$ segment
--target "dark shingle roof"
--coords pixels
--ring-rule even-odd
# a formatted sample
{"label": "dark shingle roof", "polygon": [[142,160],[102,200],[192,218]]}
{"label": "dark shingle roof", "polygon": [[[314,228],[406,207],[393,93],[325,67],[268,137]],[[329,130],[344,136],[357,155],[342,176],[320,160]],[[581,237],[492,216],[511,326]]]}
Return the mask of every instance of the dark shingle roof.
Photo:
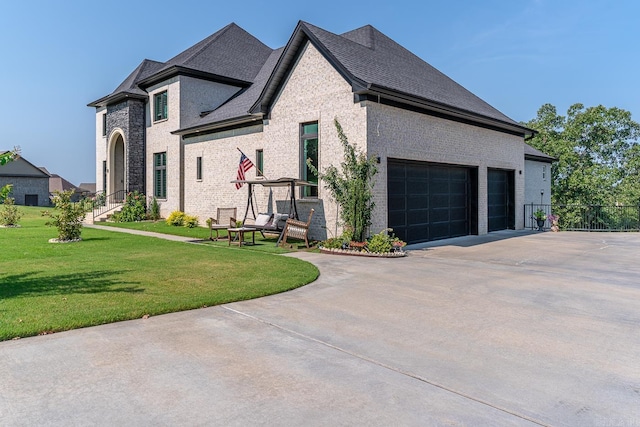
{"label": "dark shingle roof", "polygon": [[185,73],[194,73],[200,77],[213,79],[220,78],[238,82],[242,85],[248,85],[260,70],[272,51],[269,47],[238,26],[232,23],[172,58],[165,63],[149,60],[145,60],[110,94],[89,104],[92,108],[102,106],[118,101],[128,96],[146,99],[148,93],[143,89],[148,85],[165,79],[180,72]]}
{"label": "dark shingle roof", "polygon": [[225,77],[251,82],[260,70],[272,51],[269,47],[234,23],[232,23],[188,49],[179,54],[166,62],[163,68],[157,71],[162,72],[172,67],[177,66]]}
{"label": "dark shingle roof", "polygon": [[246,31],[232,23],[164,63],[146,60],[110,95],[89,105],[99,106],[124,95],[146,97],[145,87],[176,73],[193,73],[196,77],[227,80],[231,85],[235,82],[244,89],[218,108],[188,122],[188,127],[174,132],[180,134],[209,129],[235,121],[256,120],[268,112],[279,88],[283,85],[301,48],[307,40],[311,41],[352,86],[354,93],[361,95],[382,95],[395,102],[407,103],[451,117],[526,135],[532,132],[500,112],[412,53],[373,27],[369,25],[338,35],[304,22],[300,21],[286,46],[277,50],[272,50]]}
{"label": "dark shingle roof", "polygon": [[[184,129],[182,129],[177,133],[185,133],[192,129],[197,129],[201,130],[215,123],[226,122],[238,118],[251,116],[249,110],[259,97],[275,66],[284,48],[280,48],[273,51],[264,64],[256,76],[252,85],[213,111],[208,113]],[[257,115],[256,119],[261,118],[261,115]]]}
{"label": "dark shingle roof", "polygon": [[524,146],[524,151],[525,159],[532,160],[536,160],[551,163],[557,159],[553,157],[548,155],[541,151],[525,143]]}
{"label": "dark shingle roof", "polygon": [[147,97],[147,92],[138,87],[139,82],[160,70],[164,64],[160,62],[144,59],[134,70],[112,93],[89,104],[87,106],[95,107],[104,106],[125,97],[129,96],[144,99]]}
{"label": "dark shingle roof", "polygon": [[304,22],[300,22],[290,40],[279,64],[260,98],[251,111],[267,111],[279,87],[286,77],[286,73],[295,59],[294,51],[299,49],[308,38],[352,85],[354,92],[364,94],[381,94],[416,103],[445,114],[454,114],[464,119],[494,122],[499,126],[506,126],[519,132],[530,133],[530,131],[497,110],[433,67],[370,25],[339,35],[327,31]]}

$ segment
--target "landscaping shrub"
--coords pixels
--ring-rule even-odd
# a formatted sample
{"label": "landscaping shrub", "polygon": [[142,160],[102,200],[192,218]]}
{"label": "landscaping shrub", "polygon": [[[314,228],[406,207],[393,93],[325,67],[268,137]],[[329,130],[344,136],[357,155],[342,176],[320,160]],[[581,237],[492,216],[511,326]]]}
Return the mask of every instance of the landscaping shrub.
{"label": "landscaping shrub", "polygon": [[144,195],[136,191],[127,193],[124,203],[120,212],[117,213],[112,216],[113,221],[118,222],[134,222],[146,219],[146,199]]}
{"label": "landscaping shrub", "polygon": [[185,213],[180,211],[175,210],[177,211],[174,211],[167,217],[166,222],[168,225],[177,226],[182,226],[184,225],[184,221]]}
{"label": "landscaping shrub", "polygon": [[161,218],[160,213],[160,206],[155,196],[150,200],[148,212],[149,210],[148,217],[149,219],[155,221],[159,220]]}
{"label": "landscaping shrub", "polygon": [[189,228],[194,228],[198,226],[198,217],[185,214],[183,218],[183,226]]}
{"label": "landscaping shrub", "polygon": [[14,198],[6,197],[0,210],[0,225],[7,226],[14,226],[18,224],[18,222],[22,215],[19,211],[17,206],[14,205]]}
{"label": "landscaping shrub", "polygon": [[368,247],[370,252],[381,253],[386,253],[391,251],[393,244],[393,238],[386,233],[391,229],[385,229],[379,233],[374,235],[369,239],[368,243]]}
{"label": "landscaping shrub", "polygon": [[56,191],[53,200],[55,207],[55,212],[46,211],[41,214],[53,218],[45,224],[49,226],[55,226],[58,230],[58,239],[61,241],[75,240],[81,237],[82,222],[85,216],[86,212],[82,203],[75,203],[71,202],[71,197],[75,191],[72,190],[62,192]]}

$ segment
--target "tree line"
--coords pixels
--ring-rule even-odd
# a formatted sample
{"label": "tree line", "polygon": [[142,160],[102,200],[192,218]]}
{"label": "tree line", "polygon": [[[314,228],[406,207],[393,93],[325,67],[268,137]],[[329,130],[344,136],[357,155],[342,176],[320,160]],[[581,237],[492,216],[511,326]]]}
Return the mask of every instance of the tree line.
{"label": "tree line", "polygon": [[552,205],[640,205],[640,125],[632,119],[630,112],[615,107],[607,108],[601,105],[586,108],[583,104],[578,103],[570,106],[565,116],[557,113],[556,107],[550,104],[542,105],[535,118],[522,124],[538,132],[533,138],[527,141],[529,145],[557,159],[552,166]]}

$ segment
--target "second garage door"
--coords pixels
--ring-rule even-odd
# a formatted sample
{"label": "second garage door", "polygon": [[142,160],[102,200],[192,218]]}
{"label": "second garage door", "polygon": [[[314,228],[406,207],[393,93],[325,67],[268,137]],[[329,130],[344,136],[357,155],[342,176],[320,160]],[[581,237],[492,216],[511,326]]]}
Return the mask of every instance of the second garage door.
{"label": "second garage door", "polygon": [[411,161],[390,159],[388,163],[388,223],[398,237],[410,243],[415,243],[467,235],[476,233],[477,207],[473,204],[477,171],[471,168]]}

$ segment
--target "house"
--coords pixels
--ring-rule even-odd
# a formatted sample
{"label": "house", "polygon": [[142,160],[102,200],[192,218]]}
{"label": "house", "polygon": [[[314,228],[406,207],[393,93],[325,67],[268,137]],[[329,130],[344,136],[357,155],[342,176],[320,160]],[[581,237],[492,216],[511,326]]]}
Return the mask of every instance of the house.
{"label": "house", "polygon": [[13,161],[0,166],[0,188],[8,184],[12,184],[12,190],[9,196],[15,199],[16,205],[37,206],[49,206],[49,174],[34,165],[21,156]]}
{"label": "house", "polygon": [[[243,213],[247,203],[247,191],[237,190],[234,184],[241,150],[258,166],[248,171],[248,179],[291,177],[317,182],[305,163],[308,159],[321,170],[340,163],[344,155],[332,121],[337,117],[351,143],[378,159],[378,173],[375,178],[375,205],[371,233],[390,227],[401,238],[412,243],[513,228],[523,229],[526,180],[524,140],[535,132],[512,120],[370,25],[338,35],[304,22],[299,22],[285,47],[273,50],[235,24],[230,24],[164,63],[145,59],[112,93],[89,104],[96,112],[96,146],[97,190],[111,193],[136,190],[158,198],[164,216],[177,209],[204,219],[212,215],[217,207],[236,207]],[[319,186],[296,188],[301,218],[313,207],[315,214],[311,233],[316,240],[341,233],[336,205],[321,182]],[[257,188],[256,203],[262,212],[284,211],[289,188]]]}
{"label": "house", "polygon": [[94,183],[80,183],[79,185],[79,189],[82,193],[82,197],[91,197],[95,196],[96,190],[96,184]]}
{"label": "house", "polygon": [[556,159],[536,149],[525,143],[524,151],[525,159],[525,216],[525,227],[530,228],[535,228],[534,220],[530,214],[541,208],[550,214],[551,198],[551,168],[552,164]]}
{"label": "house", "polygon": [[83,191],[81,188],[77,187],[70,182],[63,178],[57,174],[52,174],[48,172],[45,168],[40,168],[46,172],[50,175],[49,182],[49,194],[51,199],[54,197],[56,192],[73,191],[70,200],[73,202],[77,202],[81,200],[83,196]]}

